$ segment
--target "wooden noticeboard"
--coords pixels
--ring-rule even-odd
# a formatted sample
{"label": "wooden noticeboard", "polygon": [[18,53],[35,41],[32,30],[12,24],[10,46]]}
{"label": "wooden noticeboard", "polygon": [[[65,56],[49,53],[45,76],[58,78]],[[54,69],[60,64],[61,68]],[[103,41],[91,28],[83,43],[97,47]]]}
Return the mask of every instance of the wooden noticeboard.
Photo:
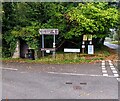
{"label": "wooden noticeboard", "polygon": [[92,41],[92,35],[87,35],[88,41]]}
{"label": "wooden noticeboard", "polygon": [[88,41],[86,40],[91,41],[92,41],[92,35],[90,34],[86,34],[88,35],[83,35],[83,41]]}
{"label": "wooden noticeboard", "polygon": [[83,41],[87,41],[87,35],[83,35]]}

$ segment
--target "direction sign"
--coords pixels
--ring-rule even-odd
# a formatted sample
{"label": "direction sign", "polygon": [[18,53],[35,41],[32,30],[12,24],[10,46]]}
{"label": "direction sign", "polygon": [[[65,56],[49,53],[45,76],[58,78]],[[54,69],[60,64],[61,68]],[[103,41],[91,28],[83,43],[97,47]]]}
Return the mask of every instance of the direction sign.
{"label": "direction sign", "polygon": [[80,49],[74,49],[64,48],[64,52],[77,52],[75,53],[80,52]]}
{"label": "direction sign", "polygon": [[58,29],[39,29],[39,33],[42,35],[58,35]]}

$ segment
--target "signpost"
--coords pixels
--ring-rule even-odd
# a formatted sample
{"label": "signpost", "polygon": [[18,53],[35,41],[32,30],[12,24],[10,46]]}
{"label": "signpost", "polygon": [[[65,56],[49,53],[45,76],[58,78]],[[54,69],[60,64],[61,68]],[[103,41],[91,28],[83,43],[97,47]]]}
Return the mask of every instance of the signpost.
{"label": "signpost", "polygon": [[[44,56],[44,51],[46,51],[46,53],[50,53],[51,50],[53,53],[53,57],[55,57],[55,35],[58,35],[59,32],[58,29],[39,29],[40,36],[41,34],[42,36],[42,48],[41,49],[43,58]],[[44,45],[44,35],[53,35],[54,39],[53,37],[53,48],[52,48],[48,49],[50,48],[45,48]]]}
{"label": "signpost", "polygon": [[92,35],[90,34],[86,34],[88,35],[83,35],[82,50],[82,53],[84,53],[85,47],[85,41],[89,41],[88,50],[88,54],[94,54],[94,46],[92,44]]}
{"label": "signpost", "polygon": [[94,54],[94,46],[92,45],[88,45],[88,54]]}
{"label": "signpost", "polygon": [[42,35],[58,35],[58,29],[39,29],[39,33]]}

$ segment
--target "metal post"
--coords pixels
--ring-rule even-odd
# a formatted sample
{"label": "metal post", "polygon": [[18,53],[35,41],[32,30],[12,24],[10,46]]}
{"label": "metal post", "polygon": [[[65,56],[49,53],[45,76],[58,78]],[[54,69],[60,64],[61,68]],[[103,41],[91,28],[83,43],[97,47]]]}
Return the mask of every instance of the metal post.
{"label": "metal post", "polygon": [[[53,47],[55,51],[55,35],[54,34],[53,43]],[[54,50],[53,52],[53,56],[55,59],[55,52]]]}
{"label": "metal post", "polygon": [[[44,35],[42,33],[42,48],[44,48]],[[42,51],[42,55],[44,58],[44,51]]]}
{"label": "metal post", "polygon": [[82,44],[82,53],[85,53],[85,41],[83,41]]}

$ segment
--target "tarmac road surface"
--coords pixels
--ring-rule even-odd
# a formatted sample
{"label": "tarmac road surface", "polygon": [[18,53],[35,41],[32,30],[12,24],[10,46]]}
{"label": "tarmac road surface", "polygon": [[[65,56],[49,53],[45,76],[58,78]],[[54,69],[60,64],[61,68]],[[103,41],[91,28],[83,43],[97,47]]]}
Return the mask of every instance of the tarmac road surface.
{"label": "tarmac road surface", "polygon": [[[116,66],[109,61],[101,61],[101,62],[93,64],[83,64],[73,65],[69,64],[63,65],[57,65],[31,64],[27,64],[11,63],[3,63],[2,76],[3,81],[2,82],[2,89],[3,87],[2,94],[2,98],[4,99],[8,98],[9,99],[115,99],[113,100],[118,99],[118,84],[117,75],[115,78],[115,70],[113,73],[112,69],[114,66],[117,72]],[[105,65],[105,69],[104,71],[104,67]],[[105,71],[106,69],[107,73]]]}

